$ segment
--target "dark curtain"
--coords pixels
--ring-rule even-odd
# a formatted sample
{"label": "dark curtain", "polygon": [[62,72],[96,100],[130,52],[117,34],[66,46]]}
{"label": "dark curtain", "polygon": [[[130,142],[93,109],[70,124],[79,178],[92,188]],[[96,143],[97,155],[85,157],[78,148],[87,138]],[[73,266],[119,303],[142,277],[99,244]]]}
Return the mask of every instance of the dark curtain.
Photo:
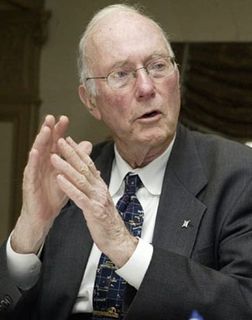
{"label": "dark curtain", "polygon": [[181,120],[185,125],[197,130],[207,132],[214,132],[242,142],[252,141],[252,43],[174,43],[173,46],[180,70],[181,74],[182,105],[181,116]]}

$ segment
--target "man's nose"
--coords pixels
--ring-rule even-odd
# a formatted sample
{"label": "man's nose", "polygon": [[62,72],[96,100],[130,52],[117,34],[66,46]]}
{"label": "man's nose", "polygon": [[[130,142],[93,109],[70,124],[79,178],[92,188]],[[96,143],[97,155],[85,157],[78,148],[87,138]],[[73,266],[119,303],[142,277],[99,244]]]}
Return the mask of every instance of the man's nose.
{"label": "man's nose", "polygon": [[142,68],[138,68],[135,72],[136,81],[137,97],[139,99],[147,99],[154,96],[155,94],[154,88],[154,84],[152,79],[149,75],[147,69],[144,67],[140,67]]}

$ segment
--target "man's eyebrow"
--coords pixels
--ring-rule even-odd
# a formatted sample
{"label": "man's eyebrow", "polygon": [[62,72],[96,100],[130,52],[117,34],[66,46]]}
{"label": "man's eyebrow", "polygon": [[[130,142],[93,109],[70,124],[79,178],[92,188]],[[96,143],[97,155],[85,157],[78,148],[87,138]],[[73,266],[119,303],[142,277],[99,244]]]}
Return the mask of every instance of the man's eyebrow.
{"label": "man's eyebrow", "polygon": [[[117,61],[108,68],[110,70],[112,70],[118,68],[123,67],[127,65],[131,65],[135,64],[127,59],[125,59],[123,60]],[[164,57],[164,58],[170,55],[168,52],[166,52],[162,51],[159,50],[155,51],[143,60],[146,61],[151,60],[151,59],[160,57]]]}
{"label": "man's eyebrow", "polygon": [[109,69],[112,70],[116,68],[122,67],[126,65],[131,64],[128,60],[125,59],[125,60],[118,61],[116,62],[111,66],[110,67]]}
{"label": "man's eyebrow", "polygon": [[164,58],[168,57],[171,55],[167,52],[161,51],[156,51],[152,53],[146,60],[149,60],[155,58],[161,58],[159,57]]}

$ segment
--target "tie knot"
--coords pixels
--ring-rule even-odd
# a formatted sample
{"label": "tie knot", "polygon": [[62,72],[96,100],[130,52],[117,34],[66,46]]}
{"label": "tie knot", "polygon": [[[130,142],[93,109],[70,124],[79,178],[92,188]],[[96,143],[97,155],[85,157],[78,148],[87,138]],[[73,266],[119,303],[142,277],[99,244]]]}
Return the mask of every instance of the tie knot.
{"label": "tie knot", "polygon": [[140,178],[137,174],[133,174],[129,173],[125,176],[124,181],[125,179],[125,193],[129,195],[135,195],[138,190],[143,184]]}

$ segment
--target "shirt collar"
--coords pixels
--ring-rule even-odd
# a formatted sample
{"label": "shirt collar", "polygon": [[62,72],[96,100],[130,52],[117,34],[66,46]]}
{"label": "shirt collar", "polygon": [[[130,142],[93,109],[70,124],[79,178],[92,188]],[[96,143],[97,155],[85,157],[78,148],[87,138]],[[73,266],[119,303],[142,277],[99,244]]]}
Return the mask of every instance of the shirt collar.
{"label": "shirt collar", "polygon": [[115,152],[115,158],[113,163],[109,189],[112,197],[117,193],[122,185],[124,177],[128,172],[132,172],[138,174],[144,186],[151,194],[156,195],[160,195],[161,193],[163,179],[166,167],[174,142],[175,138],[174,137],[172,141],[169,145],[165,151],[157,158],[144,167],[142,168],[133,169],[120,155],[115,144],[114,148]]}

